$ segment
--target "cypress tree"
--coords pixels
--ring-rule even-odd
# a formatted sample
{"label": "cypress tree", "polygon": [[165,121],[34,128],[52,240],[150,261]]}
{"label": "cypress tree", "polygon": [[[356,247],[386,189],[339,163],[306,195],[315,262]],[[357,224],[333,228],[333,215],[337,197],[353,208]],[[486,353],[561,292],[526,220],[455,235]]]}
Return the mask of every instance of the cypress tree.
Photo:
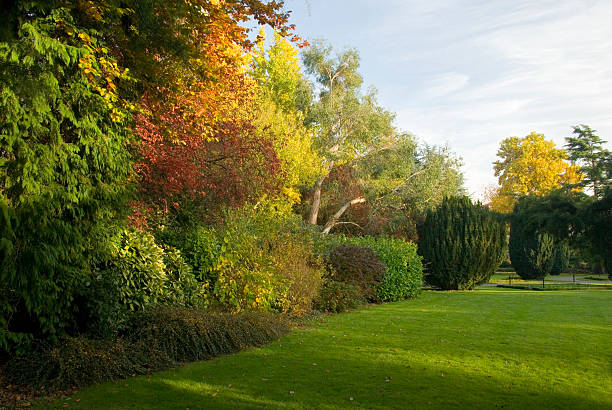
{"label": "cypress tree", "polygon": [[478,284],[487,282],[503,259],[507,243],[506,226],[500,216],[479,203],[474,204],[468,197],[451,197],[444,200],[437,210],[428,212],[426,219],[420,230],[419,252],[424,258],[427,272],[425,280],[430,284],[447,290],[471,289]]}

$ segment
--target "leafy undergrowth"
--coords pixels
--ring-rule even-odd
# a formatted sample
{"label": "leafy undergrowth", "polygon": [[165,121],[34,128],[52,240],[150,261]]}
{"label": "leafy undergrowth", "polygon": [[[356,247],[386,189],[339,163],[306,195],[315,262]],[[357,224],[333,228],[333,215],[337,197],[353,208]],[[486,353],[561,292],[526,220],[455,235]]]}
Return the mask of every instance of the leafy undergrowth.
{"label": "leafy undergrowth", "polygon": [[369,307],[351,313],[328,316],[315,320],[267,346],[160,373],[92,387],[58,402],[37,404],[44,407],[184,409],[207,408],[424,408],[599,409],[612,408],[612,349],[612,293],[598,291],[536,292],[507,289],[488,289],[471,292],[425,292],[419,299]]}

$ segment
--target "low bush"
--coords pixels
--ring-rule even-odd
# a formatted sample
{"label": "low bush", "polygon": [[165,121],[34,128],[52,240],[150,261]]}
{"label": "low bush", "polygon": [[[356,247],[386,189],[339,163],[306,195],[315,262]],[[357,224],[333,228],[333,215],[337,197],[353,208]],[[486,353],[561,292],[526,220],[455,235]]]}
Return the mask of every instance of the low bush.
{"label": "low bush", "polygon": [[254,309],[285,312],[298,316],[308,313],[312,307],[312,302],[318,293],[324,271],[320,258],[314,256],[312,237],[298,216],[260,203],[258,208],[232,209],[226,211],[223,224],[214,229],[200,227],[187,234],[183,251],[196,273],[197,278],[207,285],[210,303],[224,309],[239,311]]}
{"label": "low bush", "polygon": [[342,235],[320,235],[316,237],[315,249],[317,253],[324,256],[329,254],[334,248],[340,245],[351,245],[369,248],[377,254],[381,261],[387,266],[381,284],[376,287],[376,293],[382,302],[395,301],[418,296],[422,288],[423,271],[422,258],[417,253],[417,248],[416,244],[399,239],[383,236],[346,237]]}
{"label": "low bush", "polygon": [[314,303],[315,309],[324,312],[338,313],[353,309],[365,302],[359,288],[351,283],[341,282],[329,279],[324,282],[319,294]]}
{"label": "low bush", "polygon": [[335,281],[347,283],[353,285],[358,288],[363,298],[371,302],[378,302],[380,299],[376,291],[376,287],[380,286],[386,270],[386,265],[380,261],[380,258],[370,249],[365,247],[346,245],[342,245],[333,249],[326,257],[326,261],[329,271],[328,276]]}
{"label": "low bush", "polygon": [[149,373],[187,362],[209,359],[218,355],[232,353],[251,346],[259,346],[276,339],[289,330],[289,324],[282,316],[257,313],[246,313],[233,315],[208,313],[199,308],[156,307],[132,314],[120,337],[116,339],[65,338],[53,347],[41,348],[26,356],[15,357],[6,364],[4,371],[8,383],[38,389],[43,386],[47,389],[66,389]]}
{"label": "low bush", "polygon": [[177,306],[205,306],[207,301],[206,296],[207,283],[199,282],[194,275],[192,267],[186,262],[179,250],[171,247],[166,247],[164,250],[163,258],[167,279],[165,293],[163,299],[163,303]]}
{"label": "low bush", "polygon": [[165,289],[167,280],[163,249],[156,244],[153,236],[145,232],[135,229],[130,229],[123,232],[117,243],[113,253],[113,257],[108,263],[106,275],[116,278],[119,292],[119,304],[129,310],[138,310],[157,303],[166,295]]}

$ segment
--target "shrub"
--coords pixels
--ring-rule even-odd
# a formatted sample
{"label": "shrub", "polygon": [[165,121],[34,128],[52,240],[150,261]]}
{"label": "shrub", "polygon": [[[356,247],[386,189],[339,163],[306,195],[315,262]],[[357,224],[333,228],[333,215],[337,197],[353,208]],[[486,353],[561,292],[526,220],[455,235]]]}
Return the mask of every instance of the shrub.
{"label": "shrub", "polygon": [[570,250],[569,245],[565,241],[559,242],[555,248],[554,253],[552,267],[550,273],[552,275],[559,275],[564,272],[568,271],[570,264]]}
{"label": "shrub", "polygon": [[312,307],[312,302],[318,293],[324,271],[322,263],[313,253],[313,238],[298,216],[284,210],[279,210],[262,202],[257,208],[230,209],[225,212],[224,223],[215,229],[199,227],[191,230],[184,241],[183,252],[188,262],[193,266],[198,278],[207,285],[209,302],[221,308],[237,311],[255,309],[286,312],[298,316],[308,313]]}
{"label": "shrub", "polygon": [[546,233],[540,233],[532,229],[528,226],[519,218],[513,215],[511,227],[509,246],[509,251],[512,264],[517,274],[524,280],[543,279],[549,274],[552,268],[554,252],[555,247],[553,237]]}
{"label": "shrub", "polygon": [[37,389],[44,385],[46,389],[64,389],[109,381],[115,379],[149,373],[190,361],[205,360],[223,354],[232,353],[250,346],[260,346],[277,338],[289,330],[289,323],[280,316],[250,313],[233,315],[208,313],[200,308],[179,308],[160,307],[133,313],[129,320],[121,338],[97,340],[81,337],[64,339],[54,347],[41,348],[37,352],[12,359],[5,367],[5,374],[9,383]]}
{"label": "shrub", "polygon": [[319,295],[315,300],[314,305],[315,309],[320,311],[336,313],[343,312],[357,307],[364,302],[362,295],[362,293],[358,287],[350,283],[337,281],[329,279],[324,282]]}
{"label": "shrub", "polygon": [[217,271],[222,263],[222,255],[225,250],[227,245],[222,242],[222,239],[216,230],[212,228],[196,227],[185,235],[186,237],[183,244],[183,254],[188,263],[193,267],[194,273],[199,280],[203,282],[208,283],[211,288],[214,287],[217,277]]}
{"label": "shrub", "polygon": [[327,255],[334,247],[344,244],[366,247],[374,251],[386,266],[385,273],[381,284],[376,287],[376,293],[382,302],[395,301],[417,296],[421,292],[423,268],[421,258],[417,253],[417,246],[413,243],[398,239],[382,236],[375,237],[369,236],[347,238],[342,235],[318,235],[315,248],[318,254]]}
{"label": "shrub", "polygon": [[114,276],[118,282],[117,286],[119,290],[119,302],[121,306],[129,310],[137,310],[155,304],[166,296],[166,283],[168,279],[165,272],[164,255],[163,249],[156,244],[152,235],[136,229],[130,229],[123,232],[115,248],[113,257],[108,263],[108,275]]}
{"label": "shrub", "polygon": [[358,288],[363,298],[371,302],[376,302],[380,300],[375,290],[376,287],[380,285],[385,273],[386,267],[372,250],[364,247],[347,245],[342,245],[333,249],[325,259],[329,268],[329,276],[335,281],[347,283],[351,284]]}
{"label": "shrub", "polygon": [[165,293],[162,301],[164,303],[176,306],[202,306],[206,305],[206,293],[207,283],[198,282],[193,273],[192,267],[184,260],[179,250],[171,247],[164,248],[163,258],[167,279]]}
{"label": "shrub", "polygon": [[423,255],[427,268],[426,281],[432,285],[445,289],[471,289],[478,284],[487,282],[503,260],[506,246],[506,226],[499,216],[479,203],[474,204],[468,197],[446,197],[436,211],[428,211],[426,219],[420,230],[419,252]]}
{"label": "shrub", "polygon": [[311,312],[313,306],[313,302],[318,295],[323,281],[325,270],[321,259],[315,256],[312,249],[313,247],[312,238],[308,236],[300,236],[293,234],[288,233],[278,236],[271,247],[270,255],[272,259],[275,272],[281,276],[282,290],[282,296],[279,302],[278,310],[294,316],[302,316]]}

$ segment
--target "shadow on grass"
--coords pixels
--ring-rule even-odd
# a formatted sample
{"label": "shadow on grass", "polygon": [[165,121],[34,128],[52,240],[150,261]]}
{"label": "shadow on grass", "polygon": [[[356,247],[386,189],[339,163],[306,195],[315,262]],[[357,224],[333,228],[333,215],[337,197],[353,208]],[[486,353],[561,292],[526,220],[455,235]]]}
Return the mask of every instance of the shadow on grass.
{"label": "shadow on grass", "polygon": [[87,408],[145,408],[174,409],[215,408],[344,408],[348,407],[382,409],[387,408],[410,409],[436,408],[485,409],[499,408],[522,409],[597,409],[610,408],[611,402],[582,396],[579,387],[573,392],[543,391],[529,386],[510,384],[505,380],[455,369],[449,371],[447,367],[421,367],[416,363],[409,365],[401,365],[351,358],[329,358],[325,359],[336,364],[326,369],[322,359],[319,367],[304,362],[293,375],[284,374],[280,369],[263,382],[259,380],[254,383],[253,378],[262,379],[260,373],[228,384],[226,379],[217,381],[207,371],[205,377],[212,380],[204,382],[188,377],[170,376],[149,381],[139,380],[136,390],[130,391],[129,386],[116,388],[99,403],[81,402]]}

